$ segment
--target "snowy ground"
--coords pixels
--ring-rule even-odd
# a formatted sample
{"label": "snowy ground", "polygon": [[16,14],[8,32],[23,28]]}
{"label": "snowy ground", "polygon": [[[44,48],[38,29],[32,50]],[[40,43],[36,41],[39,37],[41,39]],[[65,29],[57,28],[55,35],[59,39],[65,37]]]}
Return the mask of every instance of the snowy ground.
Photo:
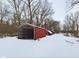
{"label": "snowy ground", "polygon": [[79,39],[79,38],[67,37],[62,34],[56,34],[54,35],[48,36],[44,38],[40,39],[40,41],[36,40],[37,41],[33,40],[22,40],[15,38],[17,37],[12,37],[0,38],[0,55],[1,59],[3,57],[10,58],[8,57],[15,58],[23,58],[27,57],[30,58],[28,57],[33,58],[39,57],[37,58],[44,58],[42,57],[47,58],[54,58],[52,57],[57,58],[64,58],[62,57],[67,58],[75,58],[73,57],[77,58],[78,57],[79,59],[79,42],[77,42]]}

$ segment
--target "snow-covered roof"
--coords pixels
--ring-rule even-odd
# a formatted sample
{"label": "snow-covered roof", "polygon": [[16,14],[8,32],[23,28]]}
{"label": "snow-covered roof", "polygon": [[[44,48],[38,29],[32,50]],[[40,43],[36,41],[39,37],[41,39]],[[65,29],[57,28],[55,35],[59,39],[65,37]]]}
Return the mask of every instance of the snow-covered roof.
{"label": "snow-covered roof", "polygon": [[51,34],[53,33],[49,30],[46,30]]}
{"label": "snow-covered roof", "polygon": [[35,27],[40,28],[45,29],[45,28],[38,26],[32,24],[27,23],[20,25],[18,28],[18,29],[22,27],[23,26],[30,26],[34,28],[37,28]]}

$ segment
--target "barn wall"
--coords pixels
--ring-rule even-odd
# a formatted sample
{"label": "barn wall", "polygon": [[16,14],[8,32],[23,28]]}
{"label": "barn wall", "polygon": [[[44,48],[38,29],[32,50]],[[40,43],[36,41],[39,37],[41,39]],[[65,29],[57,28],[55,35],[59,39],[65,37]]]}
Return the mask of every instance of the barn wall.
{"label": "barn wall", "polygon": [[27,26],[23,25],[25,26],[21,26],[18,30],[18,38],[21,39],[33,39],[33,27],[31,26],[25,25]]}
{"label": "barn wall", "polygon": [[46,36],[47,35],[47,31],[45,29],[39,28],[35,28],[34,31],[34,39],[38,39]]}

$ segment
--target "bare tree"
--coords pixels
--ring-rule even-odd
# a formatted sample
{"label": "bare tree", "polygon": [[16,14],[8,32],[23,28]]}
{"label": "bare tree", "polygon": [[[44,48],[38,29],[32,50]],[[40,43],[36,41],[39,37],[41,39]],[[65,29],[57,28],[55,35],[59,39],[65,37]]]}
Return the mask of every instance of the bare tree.
{"label": "bare tree", "polygon": [[22,0],[6,0],[8,1],[10,6],[13,10],[12,9],[13,13],[12,11],[13,15],[13,20],[15,24],[18,23],[17,25],[20,25],[21,23],[22,16],[23,8],[24,4]]}
{"label": "bare tree", "polygon": [[33,0],[28,0],[28,4],[30,16],[30,22],[28,23],[32,23],[32,12],[31,7],[32,9],[31,4]]}
{"label": "bare tree", "polygon": [[33,18],[37,17],[35,15],[37,10],[39,7],[39,0],[24,0],[25,5],[23,9],[24,9],[24,17],[27,21],[28,22],[33,24],[33,20],[36,20]]}
{"label": "bare tree", "polygon": [[37,24],[35,25],[42,26],[43,25],[45,20],[48,18],[49,18],[54,14],[54,10],[52,8],[51,4],[46,0],[7,0],[9,4],[10,8],[9,9],[11,13],[10,13],[8,17],[11,16],[11,18],[10,18],[12,22],[12,24],[16,26],[16,25],[20,25],[22,23],[20,22],[25,22],[26,23],[27,22],[33,24]]}
{"label": "bare tree", "polygon": [[[51,6],[50,7],[50,3],[46,0],[41,1],[43,0],[27,0],[25,1],[26,5],[25,3],[26,7],[24,7],[28,9],[26,10],[25,8],[25,12],[24,12],[26,16],[28,15],[28,17],[25,18],[30,19],[28,20],[32,23],[33,21],[37,24],[35,25],[42,26],[43,23],[45,19],[46,18],[50,17],[53,13],[54,15],[54,12]],[[28,14],[25,13],[26,11]]]}
{"label": "bare tree", "polygon": [[79,0],[66,0],[66,4],[68,11],[72,9],[75,5],[79,3]]}
{"label": "bare tree", "polygon": [[8,10],[7,6],[3,5],[0,1],[0,20],[2,24],[3,20],[5,20],[5,19],[8,14]]}
{"label": "bare tree", "polygon": [[[79,23],[79,12],[75,12],[77,13],[71,14],[66,16],[66,18],[64,26],[64,30],[67,31],[72,31],[73,32],[72,35],[75,34],[73,35],[78,35]],[[74,31],[75,31],[75,32],[74,33]]]}
{"label": "bare tree", "polygon": [[[43,0],[43,2],[40,3],[40,10],[39,11],[40,13],[39,13],[39,16],[38,16],[40,20],[40,26],[42,26],[43,23],[46,18],[50,18],[54,14],[54,10],[52,8],[50,4],[47,0]],[[40,17],[39,17],[40,16]]]}

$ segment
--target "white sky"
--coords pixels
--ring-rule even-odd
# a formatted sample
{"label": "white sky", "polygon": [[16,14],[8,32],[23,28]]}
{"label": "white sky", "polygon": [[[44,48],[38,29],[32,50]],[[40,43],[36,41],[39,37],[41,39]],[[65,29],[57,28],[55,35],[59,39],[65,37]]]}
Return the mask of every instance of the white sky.
{"label": "white sky", "polygon": [[65,4],[66,0],[49,0],[53,3],[52,7],[53,6],[55,13],[53,16],[54,19],[61,22],[62,25],[63,23],[65,18],[66,8],[66,2]]}

